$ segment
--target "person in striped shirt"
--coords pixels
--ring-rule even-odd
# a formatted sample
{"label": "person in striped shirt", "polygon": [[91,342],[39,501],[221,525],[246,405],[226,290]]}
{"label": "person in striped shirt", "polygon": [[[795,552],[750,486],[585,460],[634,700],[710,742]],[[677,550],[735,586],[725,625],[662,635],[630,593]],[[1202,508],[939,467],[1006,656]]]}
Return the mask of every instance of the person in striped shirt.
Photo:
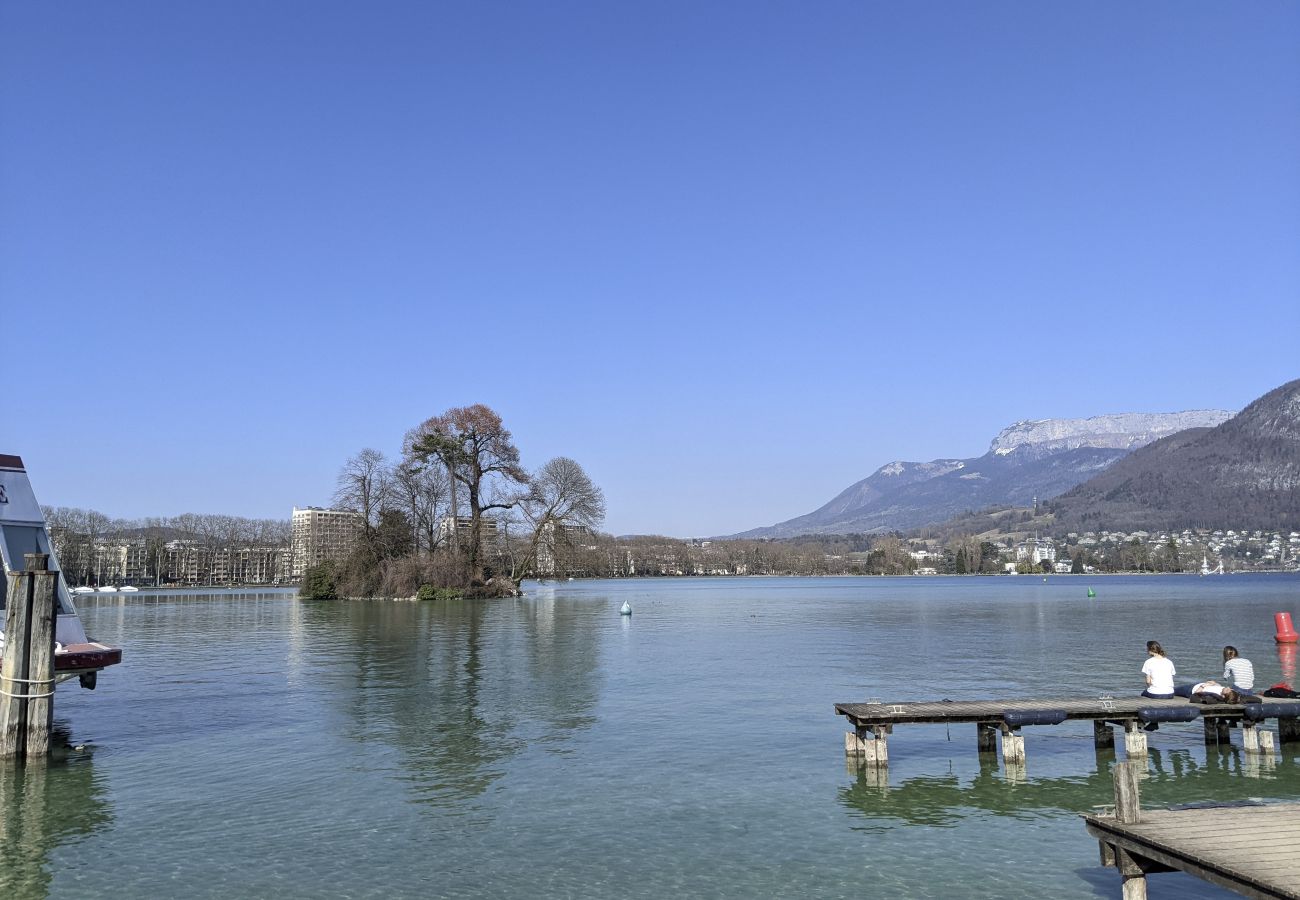
{"label": "person in striped shirt", "polygon": [[1223,675],[1224,679],[1231,679],[1234,686],[1241,691],[1250,692],[1254,683],[1254,673],[1251,661],[1239,656],[1237,649],[1232,646],[1225,646],[1223,650],[1223,656],[1225,667]]}

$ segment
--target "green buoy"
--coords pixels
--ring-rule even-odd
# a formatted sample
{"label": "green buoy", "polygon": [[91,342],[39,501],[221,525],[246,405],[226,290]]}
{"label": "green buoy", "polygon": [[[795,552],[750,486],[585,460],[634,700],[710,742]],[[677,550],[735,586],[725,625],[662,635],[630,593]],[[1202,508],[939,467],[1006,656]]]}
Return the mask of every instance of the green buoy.
{"label": "green buoy", "polygon": [[1087,597],[1092,598],[1096,596],[1095,592],[1092,588],[1088,588],[1087,593]]}

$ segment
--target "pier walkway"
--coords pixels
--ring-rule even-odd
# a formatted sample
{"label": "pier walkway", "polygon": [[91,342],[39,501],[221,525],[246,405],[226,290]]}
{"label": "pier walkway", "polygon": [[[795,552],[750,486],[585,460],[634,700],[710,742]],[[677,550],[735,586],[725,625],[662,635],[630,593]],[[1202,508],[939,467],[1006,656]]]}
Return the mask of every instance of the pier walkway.
{"label": "pier walkway", "polygon": [[997,735],[1001,733],[1003,758],[1008,763],[1024,763],[1025,755],[1022,727],[1054,725],[1073,720],[1092,720],[1094,743],[1097,748],[1114,748],[1113,725],[1123,729],[1126,752],[1130,757],[1147,755],[1147,725],[1163,723],[1183,723],[1203,719],[1206,744],[1228,743],[1232,727],[1241,727],[1243,748],[1250,753],[1273,753],[1274,732],[1258,727],[1271,719],[1277,722],[1277,739],[1283,743],[1300,743],[1300,701],[1271,701],[1247,704],[1195,704],[1184,698],[1157,699],[1137,697],[1114,698],[1105,696],[1094,698],[1044,698],[886,703],[877,701],[835,704],[835,713],[845,716],[854,730],[845,734],[845,751],[849,755],[866,757],[867,765],[888,766],[887,737],[897,725],[975,723],[978,751],[991,753],[997,750]]}
{"label": "pier walkway", "polygon": [[1119,763],[1115,768],[1116,807],[1113,815],[1084,815],[1087,831],[1099,841],[1102,865],[1117,869],[1123,879],[1124,900],[1145,900],[1147,875],[1178,870],[1251,898],[1300,898],[1300,853],[1300,804],[1222,806],[1142,811],[1139,800],[1139,773],[1132,763]]}

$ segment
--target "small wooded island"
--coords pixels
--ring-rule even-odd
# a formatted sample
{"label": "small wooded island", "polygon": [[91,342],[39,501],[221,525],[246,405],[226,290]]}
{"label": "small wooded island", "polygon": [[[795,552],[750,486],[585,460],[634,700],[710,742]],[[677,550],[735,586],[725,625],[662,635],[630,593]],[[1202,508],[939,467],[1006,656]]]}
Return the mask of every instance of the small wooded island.
{"label": "small wooded island", "polygon": [[524,577],[552,574],[556,552],[587,536],[604,521],[604,495],[575,460],[558,456],[531,473],[521,465],[520,453],[498,414],[483,404],[448,409],[405,433],[400,460],[390,465],[381,452],[366,448],[347,461],[339,473],[334,503],[359,513],[361,532],[354,550],[341,561],[328,560],[305,570],[300,595],[311,600],[345,597],[414,597],[424,599],[515,596]]}

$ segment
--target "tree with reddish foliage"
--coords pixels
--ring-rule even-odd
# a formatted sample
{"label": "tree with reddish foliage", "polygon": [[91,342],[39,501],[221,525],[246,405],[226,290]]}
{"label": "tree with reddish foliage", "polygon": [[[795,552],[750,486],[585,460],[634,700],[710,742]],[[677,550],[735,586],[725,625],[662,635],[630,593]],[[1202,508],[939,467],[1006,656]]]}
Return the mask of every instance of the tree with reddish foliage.
{"label": "tree with reddish foliage", "polygon": [[[470,522],[468,545],[464,548],[468,577],[472,586],[484,582],[481,546],[483,514],[487,511],[512,509],[520,499],[515,489],[528,483],[528,476],[520,464],[520,455],[499,415],[485,405],[454,408],[427,420],[415,430],[410,448],[411,457],[424,464],[437,462],[446,468],[453,483],[463,485],[467,491]],[[452,506],[453,531],[458,510]]]}

